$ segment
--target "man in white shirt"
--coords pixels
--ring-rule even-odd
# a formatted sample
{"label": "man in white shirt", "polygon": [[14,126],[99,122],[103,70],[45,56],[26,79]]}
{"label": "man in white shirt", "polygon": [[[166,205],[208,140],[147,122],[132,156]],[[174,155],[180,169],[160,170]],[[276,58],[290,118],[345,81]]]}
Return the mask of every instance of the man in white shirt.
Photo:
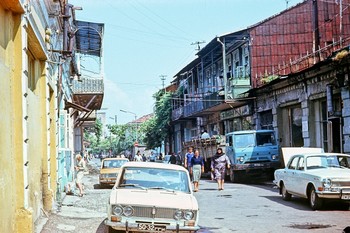
{"label": "man in white shirt", "polygon": [[201,139],[209,139],[210,137],[211,136],[207,133],[207,129],[206,131],[205,129],[201,136]]}

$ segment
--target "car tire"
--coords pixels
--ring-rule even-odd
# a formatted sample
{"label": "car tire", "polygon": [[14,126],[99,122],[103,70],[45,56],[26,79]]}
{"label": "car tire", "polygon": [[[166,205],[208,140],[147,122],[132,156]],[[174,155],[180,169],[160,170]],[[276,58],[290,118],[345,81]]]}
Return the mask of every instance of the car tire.
{"label": "car tire", "polygon": [[239,181],[239,175],[237,171],[235,172],[232,170],[231,169],[229,173],[230,179],[230,181],[233,183],[238,183]]}
{"label": "car tire", "polygon": [[281,187],[281,189],[282,199],[286,201],[290,201],[292,196],[286,189],[284,184],[282,182]]}
{"label": "car tire", "polygon": [[314,187],[311,187],[309,193],[309,200],[310,206],[313,210],[317,210],[321,209],[321,208],[323,204],[323,200],[320,198],[318,196],[316,192]]}
{"label": "car tire", "polygon": [[106,233],[121,233],[126,231],[124,231],[116,230],[109,226],[108,225]]}

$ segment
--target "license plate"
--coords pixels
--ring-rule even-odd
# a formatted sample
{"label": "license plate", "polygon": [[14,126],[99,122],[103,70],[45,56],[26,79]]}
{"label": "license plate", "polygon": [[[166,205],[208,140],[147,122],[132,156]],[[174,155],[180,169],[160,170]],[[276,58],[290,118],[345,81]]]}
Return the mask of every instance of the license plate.
{"label": "license plate", "polygon": [[142,223],[138,225],[138,229],[143,231],[152,232],[165,232],[166,228],[165,226],[161,226],[157,225],[159,226],[152,224],[148,224]]}
{"label": "license plate", "polygon": [[341,199],[346,200],[350,200],[350,194],[343,194],[341,197]]}

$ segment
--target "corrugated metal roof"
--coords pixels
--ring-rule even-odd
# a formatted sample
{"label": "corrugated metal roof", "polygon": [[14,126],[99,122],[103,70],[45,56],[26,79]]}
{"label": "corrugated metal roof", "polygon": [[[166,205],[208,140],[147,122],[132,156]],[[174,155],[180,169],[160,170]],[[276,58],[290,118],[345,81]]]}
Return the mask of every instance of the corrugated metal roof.
{"label": "corrugated metal roof", "polygon": [[76,41],[76,49],[78,53],[79,53],[96,56],[101,57],[102,55],[102,42],[104,30],[104,24],[102,23],[97,23],[81,21],[75,20],[75,24],[77,28],[75,33]]}

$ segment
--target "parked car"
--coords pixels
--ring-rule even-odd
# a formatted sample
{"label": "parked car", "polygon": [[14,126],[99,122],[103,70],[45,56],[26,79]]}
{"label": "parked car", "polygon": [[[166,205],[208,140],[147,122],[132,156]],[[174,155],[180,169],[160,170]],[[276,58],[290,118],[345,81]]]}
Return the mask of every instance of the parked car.
{"label": "parked car", "polygon": [[340,162],[345,161],[350,161],[350,156],[345,154],[327,153],[315,153],[311,154],[300,154],[292,156],[284,169],[279,169],[274,172],[274,183],[278,186],[283,199],[287,201],[291,200],[292,195],[307,198],[312,209],[316,210],[321,208],[325,200],[336,200],[343,201],[347,207],[349,206],[350,198],[350,169],[341,165]]}
{"label": "parked car", "polygon": [[122,165],[129,161],[127,158],[107,158],[102,160],[101,165],[99,178],[99,182],[100,186],[104,186],[107,185],[112,186],[115,184],[116,178],[119,172]]}
{"label": "parked car", "polygon": [[156,163],[130,162],[124,164],[110,195],[107,211],[108,218],[104,221],[108,228],[108,232],[113,232],[117,231],[128,232],[194,232],[199,229],[198,222],[198,203],[193,193],[188,171],[182,167],[170,164]]}

